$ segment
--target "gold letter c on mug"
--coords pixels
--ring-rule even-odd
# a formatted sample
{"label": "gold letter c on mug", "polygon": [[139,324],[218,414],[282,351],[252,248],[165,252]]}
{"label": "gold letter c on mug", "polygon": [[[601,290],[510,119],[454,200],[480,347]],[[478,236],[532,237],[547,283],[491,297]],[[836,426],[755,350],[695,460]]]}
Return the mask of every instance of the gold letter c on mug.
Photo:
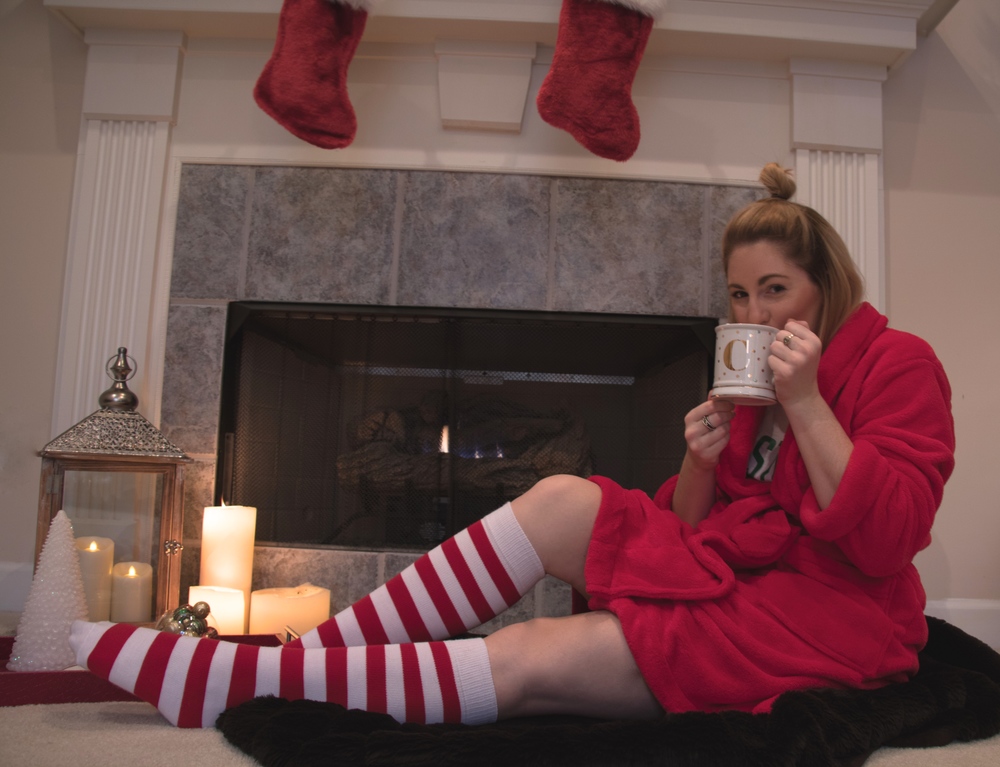
{"label": "gold letter c on mug", "polygon": [[[736,339],[728,343],[724,349],[723,360],[725,366],[730,370],[734,371],[743,370],[747,368],[750,362],[747,344],[745,340]],[[734,367],[733,360],[733,348],[736,344],[740,344],[743,348],[743,362],[742,366],[738,368]]]}

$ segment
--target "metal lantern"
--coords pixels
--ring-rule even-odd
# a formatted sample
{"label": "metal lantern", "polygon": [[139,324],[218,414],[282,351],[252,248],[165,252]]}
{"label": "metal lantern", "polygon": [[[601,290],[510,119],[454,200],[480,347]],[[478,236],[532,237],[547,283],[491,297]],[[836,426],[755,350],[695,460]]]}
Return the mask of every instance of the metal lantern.
{"label": "metal lantern", "polygon": [[[138,398],[126,385],[134,373],[124,346],[106,363],[106,370],[115,383],[98,398],[99,409],[51,441],[40,453],[42,460],[36,552],[36,563],[52,519],[61,509],[70,517],[78,543],[86,537],[113,541],[113,589],[110,619],[140,623],[156,620],[159,615],[178,606],[179,598],[184,465],[192,461],[136,410]],[[132,589],[129,611],[116,610],[114,600],[124,605],[125,593]],[[133,589],[129,579],[148,579],[143,591]]]}

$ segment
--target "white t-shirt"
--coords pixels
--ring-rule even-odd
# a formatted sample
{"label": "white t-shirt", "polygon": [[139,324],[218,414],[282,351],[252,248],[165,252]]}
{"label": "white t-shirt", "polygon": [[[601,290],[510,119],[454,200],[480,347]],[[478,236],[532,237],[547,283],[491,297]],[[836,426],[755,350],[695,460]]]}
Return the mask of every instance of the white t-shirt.
{"label": "white t-shirt", "polygon": [[778,403],[766,408],[757,437],[750,455],[746,474],[747,478],[763,481],[772,481],[780,446],[788,429],[788,421],[783,409]]}

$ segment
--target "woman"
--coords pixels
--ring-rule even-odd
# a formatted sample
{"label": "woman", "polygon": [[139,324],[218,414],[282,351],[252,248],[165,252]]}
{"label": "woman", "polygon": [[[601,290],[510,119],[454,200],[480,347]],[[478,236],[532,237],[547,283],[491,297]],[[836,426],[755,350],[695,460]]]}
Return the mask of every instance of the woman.
{"label": "woman", "polygon": [[[765,710],[787,690],[816,686],[875,687],[906,678],[917,669],[917,653],[926,640],[924,593],[911,559],[924,547],[953,462],[954,439],[949,386],[939,361],[924,341],[886,327],[886,319],[861,300],[861,282],[841,239],[819,213],[789,201],[796,186],[786,171],[771,163],[760,176],[771,196],[748,206],[731,220],[722,241],[732,321],[766,324],[779,330],[770,352],[778,405],[736,408],[724,400],[708,399],[685,416],[686,454],[680,472],[652,498],[601,477],[552,476],[437,548],[365,598],[281,649],[184,638],[126,625],[75,623],[71,640],[80,663],[154,704],[173,724],[210,727],[222,710],[259,694],[312,698],[391,714],[401,721],[477,723],[530,714],[561,713],[623,718],[656,717],[666,711]],[[484,638],[441,641],[480,624],[513,604],[547,573],[563,580],[588,597],[590,612],[510,625]]]}

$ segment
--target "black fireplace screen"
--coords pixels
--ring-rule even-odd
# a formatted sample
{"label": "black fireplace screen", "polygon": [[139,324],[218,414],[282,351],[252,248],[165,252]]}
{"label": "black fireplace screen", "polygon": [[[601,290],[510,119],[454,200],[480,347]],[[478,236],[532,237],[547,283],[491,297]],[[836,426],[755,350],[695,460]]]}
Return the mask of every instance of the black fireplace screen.
{"label": "black fireplace screen", "polygon": [[650,492],[678,468],[684,452],[682,415],[706,396],[715,320],[665,317],[287,305],[235,303],[230,306],[224,377],[216,501],[256,506],[258,542],[374,549],[428,549],[551,474],[603,475]]}

